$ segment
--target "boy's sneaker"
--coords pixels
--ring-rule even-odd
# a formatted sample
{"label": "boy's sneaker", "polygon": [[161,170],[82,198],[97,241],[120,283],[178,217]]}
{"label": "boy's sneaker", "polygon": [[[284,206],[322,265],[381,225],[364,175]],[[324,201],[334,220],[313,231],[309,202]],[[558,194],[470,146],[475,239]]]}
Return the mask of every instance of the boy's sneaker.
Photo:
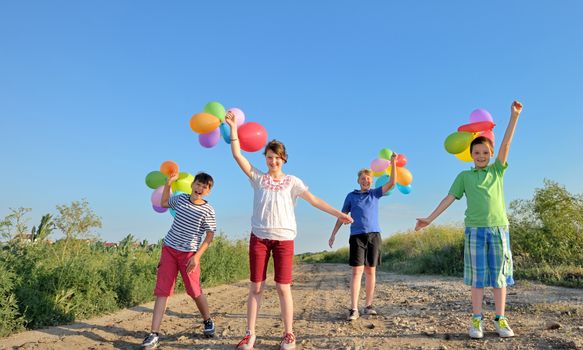
{"label": "boy's sneaker", "polygon": [[156,348],[159,344],[159,335],[156,333],[150,332],[145,338],[141,344],[141,348],[144,349],[152,349]]}
{"label": "boy's sneaker", "polygon": [[359,313],[357,309],[351,309],[349,312],[348,320],[351,321],[355,320],[359,318]]}
{"label": "boy's sneaker", "polygon": [[379,314],[377,312],[372,305],[371,305],[364,307],[363,313],[366,315],[375,315]]}
{"label": "boy's sneaker", "polygon": [[471,325],[469,329],[469,336],[474,339],[479,339],[483,338],[483,333],[482,320],[481,318],[473,317],[471,321]]}
{"label": "boy's sneaker", "polygon": [[500,319],[496,321],[496,320],[493,321],[496,331],[500,337],[504,338],[509,337],[514,337],[515,335],[513,331],[509,326],[506,318],[500,318]]}
{"label": "boy's sneaker", "polygon": [[253,350],[256,338],[256,336],[251,334],[247,333],[243,339],[239,342],[236,348],[238,350]]}
{"label": "boy's sneaker", "polygon": [[292,333],[285,333],[280,343],[280,350],[295,350],[296,348],[295,335]]}
{"label": "boy's sneaker", "polygon": [[215,326],[213,321],[210,317],[209,319],[203,321],[204,325],[203,335],[206,337],[213,337],[215,333]]}

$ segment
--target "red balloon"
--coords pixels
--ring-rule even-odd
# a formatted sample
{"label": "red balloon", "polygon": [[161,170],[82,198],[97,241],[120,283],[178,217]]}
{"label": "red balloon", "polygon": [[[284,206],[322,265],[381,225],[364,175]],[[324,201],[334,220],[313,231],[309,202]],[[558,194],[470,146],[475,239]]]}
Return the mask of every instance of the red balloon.
{"label": "red balloon", "polygon": [[267,142],[268,135],[266,130],[263,126],[258,123],[254,122],[249,122],[241,125],[238,129],[238,136],[241,148],[245,151],[250,152],[255,152],[263,148]]}
{"label": "red balloon", "polygon": [[407,157],[403,154],[398,154],[396,158],[396,164],[398,167],[402,167],[406,165],[407,163]]}
{"label": "red balloon", "polygon": [[478,122],[466,124],[459,127],[458,130],[460,132],[470,132],[472,133],[485,131],[493,129],[495,125],[493,122],[489,121],[480,121],[482,122]]}

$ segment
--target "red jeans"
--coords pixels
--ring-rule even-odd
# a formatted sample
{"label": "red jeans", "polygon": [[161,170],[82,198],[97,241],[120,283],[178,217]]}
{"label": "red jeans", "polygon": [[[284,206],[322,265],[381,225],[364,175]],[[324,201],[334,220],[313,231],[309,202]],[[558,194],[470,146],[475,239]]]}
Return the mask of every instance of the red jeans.
{"label": "red jeans", "polygon": [[294,240],[272,240],[259,238],[252,233],[251,234],[249,245],[250,280],[256,283],[265,281],[268,263],[271,253],[273,253],[275,274],[274,279],[276,283],[283,284],[291,284],[292,280],[293,261],[294,249]]}
{"label": "red jeans", "polygon": [[200,264],[195,267],[190,273],[185,272],[189,260],[196,252],[183,252],[164,245],[162,251],[160,261],[158,267],[156,285],[154,292],[155,295],[164,297],[171,296],[173,292],[178,272],[180,271],[187,294],[194,298],[196,298],[202,294],[200,282]]}

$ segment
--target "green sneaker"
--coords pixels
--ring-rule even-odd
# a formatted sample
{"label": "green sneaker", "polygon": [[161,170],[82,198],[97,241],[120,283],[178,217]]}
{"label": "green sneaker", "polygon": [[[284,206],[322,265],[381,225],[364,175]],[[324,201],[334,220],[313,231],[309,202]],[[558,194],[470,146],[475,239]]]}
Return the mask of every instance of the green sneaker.
{"label": "green sneaker", "polygon": [[471,338],[475,339],[479,339],[483,338],[483,333],[482,320],[483,319],[479,318],[472,317],[470,329],[469,327],[469,334]]}
{"label": "green sneaker", "polygon": [[506,318],[501,318],[497,321],[495,320],[493,321],[496,331],[500,337],[505,338],[510,337],[514,337],[515,335],[513,331],[509,326]]}

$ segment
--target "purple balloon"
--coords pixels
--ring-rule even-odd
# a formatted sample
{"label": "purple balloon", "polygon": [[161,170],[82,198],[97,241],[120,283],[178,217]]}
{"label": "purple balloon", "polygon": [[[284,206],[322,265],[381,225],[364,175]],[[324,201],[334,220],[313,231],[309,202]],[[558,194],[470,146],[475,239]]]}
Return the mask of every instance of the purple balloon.
{"label": "purple balloon", "polygon": [[212,131],[208,133],[199,135],[199,142],[203,147],[208,148],[214,147],[218,142],[220,138],[220,128],[217,128]]}
{"label": "purple balloon", "polygon": [[168,209],[163,207],[159,207],[159,206],[154,205],[152,206],[155,212],[159,213],[163,213],[167,211]]}
{"label": "purple balloon", "polygon": [[471,112],[470,117],[470,122],[472,123],[477,122],[488,121],[493,122],[493,119],[491,115],[487,110],[480,108],[478,108]]}
{"label": "purple balloon", "polygon": [[161,207],[161,200],[164,187],[165,186],[161,186],[154,190],[151,196],[151,201],[152,205],[157,207]]}
{"label": "purple balloon", "polygon": [[241,110],[238,108],[230,108],[226,111],[228,112],[230,111],[231,112],[235,115],[235,119],[237,126],[238,127],[242,125],[244,123],[245,119],[245,115],[242,110]]}

